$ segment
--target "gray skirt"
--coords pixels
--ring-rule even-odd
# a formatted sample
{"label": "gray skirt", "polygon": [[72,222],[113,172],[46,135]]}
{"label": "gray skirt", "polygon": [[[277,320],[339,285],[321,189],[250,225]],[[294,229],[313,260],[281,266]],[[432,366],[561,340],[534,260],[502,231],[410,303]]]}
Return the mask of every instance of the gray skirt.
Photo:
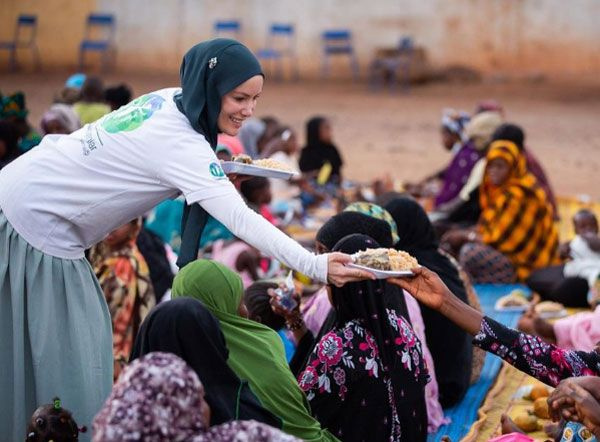
{"label": "gray skirt", "polygon": [[[24,440],[30,416],[37,407],[51,402],[55,396],[61,399],[63,407],[71,411],[78,425],[90,428],[94,417],[111,391],[113,364],[111,319],[103,293],[90,265],[86,259],[62,259],[48,255],[32,247],[13,228],[0,209],[0,427],[2,440]],[[91,433],[87,433],[82,440],[88,440]]]}

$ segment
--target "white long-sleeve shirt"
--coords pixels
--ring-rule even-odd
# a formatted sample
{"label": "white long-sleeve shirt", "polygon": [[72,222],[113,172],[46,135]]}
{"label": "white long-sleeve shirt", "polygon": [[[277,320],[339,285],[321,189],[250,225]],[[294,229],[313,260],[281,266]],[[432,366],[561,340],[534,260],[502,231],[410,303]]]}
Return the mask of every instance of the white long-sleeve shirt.
{"label": "white long-sleeve shirt", "polygon": [[52,256],[69,259],[82,258],[85,249],[102,240],[109,232],[146,212],[163,200],[183,194],[188,204],[199,203],[214,217],[241,239],[299,271],[323,282],[327,277],[327,257],[312,254],[248,208],[221,169],[219,161],[203,136],[195,131],[173,101],[173,97],[180,89],[172,88],[150,93],[67,136],[46,136],[40,145],[11,163],[0,171],[0,208],[16,231],[33,247]]}

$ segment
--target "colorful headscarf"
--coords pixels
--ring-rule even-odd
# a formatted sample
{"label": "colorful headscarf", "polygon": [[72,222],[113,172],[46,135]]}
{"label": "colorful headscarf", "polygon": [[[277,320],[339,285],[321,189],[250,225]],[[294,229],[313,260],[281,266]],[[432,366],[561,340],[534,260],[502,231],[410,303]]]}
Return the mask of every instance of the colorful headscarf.
{"label": "colorful headscarf", "polygon": [[372,203],[364,202],[358,202],[348,205],[343,211],[358,212],[386,222],[389,224],[391,231],[393,243],[397,243],[400,239],[398,235],[398,231],[396,223],[391,215],[387,210],[380,206]]}
{"label": "colorful headscarf", "polygon": [[253,421],[235,421],[208,428],[208,423],[203,412],[207,405],[204,399],[204,388],[195,372],[179,357],[170,353],[154,352],[132,362],[124,371],[122,376],[114,386],[111,394],[94,420],[93,427],[93,442],[114,442],[128,440],[140,440],[158,442],[228,442],[236,440],[244,440],[262,442],[292,442],[298,440],[266,425]]}
{"label": "colorful headscarf", "polygon": [[113,337],[114,379],[117,379],[128,360],[133,346],[135,337],[142,322],[156,302],[147,264],[137,247],[133,238],[117,251],[111,251],[103,242],[95,246],[90,253],[90,258],[94,271],[104,293],[112,319]]}
{"label": "colorful headscarf", "polygon": [[2,96],[0,93],[0,119],[4,119],[13,117],[16,118],[26,118],[28,114],[25,103],[25,96],[23,92],[17,92],[12,95],[6,96]]}
{"label": "colorful headscarf", "polygon": [[506,140],[499,140],[492,143],[487,155],[487,164],[500,157],[507,162],[511,170],[509,178],[500,186],[493,185],[486,171],[480,193],[480,204],[482,212],[479,223],[479,229],[484,242],[507,256],[515,267],[519,278],[523,280],[535,269],[558,263],[557,249],[558,245],[558,234],[555,226],[553,209],[547,198],[546,194],[533,175],[527,170],[525,157],[514,143]]}
{"label": "colorful headscarf", "polygon": [[463,111],[457,111],[453,109],[445,109],[442,115],[441,126],[447,130],[451,133],[457,135],[465,143],[467,139],[464,133],[464,129],[470,118],[469,114]]}
{"label": "colorful headscarf", "polygon": [[238,311],[243,295],[243,286],[240,276],[220,263],[207,260],[196,260],[180,270],[173,283],[172,292],[173,298],[185,296],[197,299],[218,319],[229,350],[228,364],[241,379],[247,381],[265,408],[283,420],[283,431],[305,440],[313,441],[336,440],[326,431],[321,429],[320,425],[310,414],[308,403],[287,364],[282,342],[276,332],[264,325],[240,316]]}

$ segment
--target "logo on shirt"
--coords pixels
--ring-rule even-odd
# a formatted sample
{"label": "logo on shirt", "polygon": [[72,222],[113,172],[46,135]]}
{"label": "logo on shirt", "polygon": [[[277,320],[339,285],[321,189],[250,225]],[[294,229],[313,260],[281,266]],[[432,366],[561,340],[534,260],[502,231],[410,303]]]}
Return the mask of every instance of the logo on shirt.
{"label": "logo on shirt", "polygon": [[221,179],[226,178],[226,176],[220,164],[219,164],[215,162],[211,163],[209,167],[209,171],[212,176],[217,179]]}
{"label": "logo on shirt", "polygon": [[148,119],[152,116],[154,112],[160,109],[165,101],[164,97],[154,94],[147,94],[138,98],[117,110],[112,112],[104,117],[100,122],[101,126],[109,133],[116,133],[124,131],[131,131],[138,128]]}

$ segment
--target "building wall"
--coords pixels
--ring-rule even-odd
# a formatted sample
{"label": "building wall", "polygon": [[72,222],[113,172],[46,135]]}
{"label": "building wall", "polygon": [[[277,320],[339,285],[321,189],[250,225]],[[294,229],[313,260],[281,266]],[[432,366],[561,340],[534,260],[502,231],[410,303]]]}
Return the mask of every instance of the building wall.
{"label": "building wall", "polygon": [[[485,71],[536,72],[550,74],[575,73],[594,73],[600,70],[600,25],[600,2],[596,0],[442,0],[221,0],[217,2],[209,0],[0,0],[0,38],[7,38],[19,11],[37,13],[40,18],[39,44],[45,67],[76,65],[78,43],[83,35],[84,16],[92,10],[114,12],[117,17],[118,68],[125,70],[172,71],[177,68],[186,49],[195,43],[213,36],[212,25],[217,18],[237,18],[243,22],[243,41],[255,49],[264,43],[267,27],[271,21],[292,22],[297,25],[297,44],[302,73],[309,76],[317,73],[320,61],[319,38],[321,31],[327,28],[350,28],[354,33],[356,46],[362,68],[366,67],[376,47],[394,46],[402,35],[411,35],[418,44],[426,48],[432,66],[461,64]],[[339,72],[348,71],[344,60],[336,64]]]}

